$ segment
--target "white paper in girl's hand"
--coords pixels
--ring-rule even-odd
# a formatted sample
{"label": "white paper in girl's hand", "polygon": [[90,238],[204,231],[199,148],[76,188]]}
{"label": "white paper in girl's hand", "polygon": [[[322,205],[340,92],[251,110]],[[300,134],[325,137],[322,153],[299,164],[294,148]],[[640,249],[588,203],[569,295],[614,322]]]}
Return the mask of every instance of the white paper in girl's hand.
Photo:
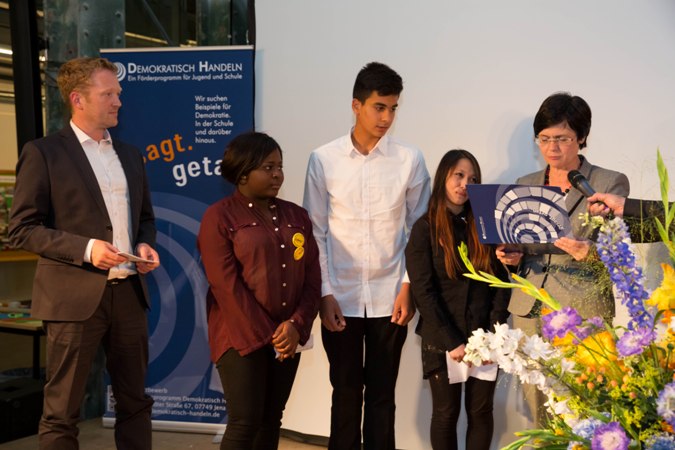
{"label": "white paper in girl's hand", "polygon": [[446,360],[448,372],[449,384],[459,383],[468,381],[468,377],[472,377],[483,380],[490,381],[496,380],[498,371],[498,365],[494,363],[480,366],[471,365],[471,366],[463,362],[458,362],[451,358],[449,352],[446,352]]}

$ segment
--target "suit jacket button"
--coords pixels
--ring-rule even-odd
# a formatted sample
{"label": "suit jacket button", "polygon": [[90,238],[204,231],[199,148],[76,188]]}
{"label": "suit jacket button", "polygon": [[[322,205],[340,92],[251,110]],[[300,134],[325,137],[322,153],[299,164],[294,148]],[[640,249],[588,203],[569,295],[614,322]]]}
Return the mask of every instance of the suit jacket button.
{"label": "suit jacket button", "polygon": [[106,230],[108,231],[112,231],[112,227],[113,226],[109,225],[107,227],[106,225]]}

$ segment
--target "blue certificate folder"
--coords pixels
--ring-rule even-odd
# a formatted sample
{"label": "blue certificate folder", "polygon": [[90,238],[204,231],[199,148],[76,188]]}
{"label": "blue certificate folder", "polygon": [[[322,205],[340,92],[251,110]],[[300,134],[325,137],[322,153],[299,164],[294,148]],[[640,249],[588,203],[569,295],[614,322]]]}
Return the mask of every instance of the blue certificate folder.
{"label": "blue certificate folder", "polygon": [[551,243],[561,237],[571,235],[572,228],[565,205],[565,198],[560,188],[548,186],[481,184],[466,185],[480,241],[489,244],[503,243],[514,244],[540,244]]}

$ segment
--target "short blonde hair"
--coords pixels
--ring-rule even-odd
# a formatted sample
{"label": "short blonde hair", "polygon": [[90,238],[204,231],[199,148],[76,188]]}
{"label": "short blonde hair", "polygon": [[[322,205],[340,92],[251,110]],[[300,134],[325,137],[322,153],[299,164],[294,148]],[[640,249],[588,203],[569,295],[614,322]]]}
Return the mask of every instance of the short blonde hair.
{"label": "short blonde hair", "polygon": [[98,57],[84,57],[70,60],[63,64],[60,68],[57,78],[57,83],[62,97],[64,101],[69,108],[71,107],[69,98],[71,93],[76,90],[86,92],[91,83],[91,77],[96,70],[109,70],[117,75],[117,67],[107,59]]}

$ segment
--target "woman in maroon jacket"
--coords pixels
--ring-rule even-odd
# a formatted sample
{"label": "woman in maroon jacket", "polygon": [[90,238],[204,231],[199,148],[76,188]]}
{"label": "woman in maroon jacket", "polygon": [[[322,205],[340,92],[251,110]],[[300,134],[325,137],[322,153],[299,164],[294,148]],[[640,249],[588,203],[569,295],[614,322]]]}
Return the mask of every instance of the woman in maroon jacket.
{"label": "woman in maroon jacket", "polygon": [[208,331],[212,360],[217,363],[228,411],[228,424],[220,449],[277,448],[282,413],[290,393],[300,359],[295,348],[308,340],[313,321],[317,314],[320,297],[320,270],[317,247],[312,233],[311,222],[305,210],[295,204],[276,198],[284,179],[281,150],[274,139],[263,133],[252,132],[235,137],[226,149],[221,165],[222,176],[237,187],[235,193],[210,206],[204,214],[198,238],[198,244],[209,284],[207,297]]}

